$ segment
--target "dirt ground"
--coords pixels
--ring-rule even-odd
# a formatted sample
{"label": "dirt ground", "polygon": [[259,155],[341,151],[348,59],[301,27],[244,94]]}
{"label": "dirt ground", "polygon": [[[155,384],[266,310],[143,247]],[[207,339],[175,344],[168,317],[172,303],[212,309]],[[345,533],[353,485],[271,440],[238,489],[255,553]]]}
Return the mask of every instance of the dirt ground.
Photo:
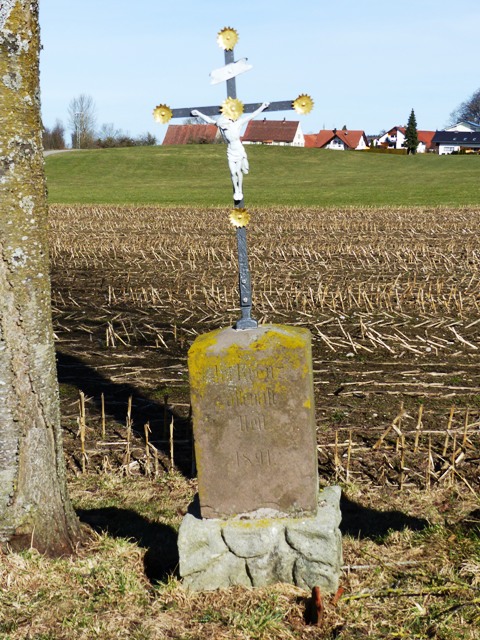
{"label": "dirt ground", "polygon": [[[261,321],[307,326],[312,333],[320,476],[325,480],[399,487],[429,487],[459,483],[477,492],[479,483],[480,367],[479,363],[480,293],[479,210],[464,209],[302,210],[279,208],[254,212],[249,235],[255,317]],[[79,470],[87,455],[89,467],[124,463],[128,427],[136,441],[128,463],[137,468],[145,465],[145,425],[163,468],[170,468],[172,430],[174,466],[188,476],[194,475],[186,354],[197,334],[232,324],[238,316],[235,233],[224,211],[119,207],[51,207],[54,318],[66,445],[70,468]],[[79,431],[79,389],[86,395],[85,455],[81,450]],[[107,433],[101,437],[102,419]]]}

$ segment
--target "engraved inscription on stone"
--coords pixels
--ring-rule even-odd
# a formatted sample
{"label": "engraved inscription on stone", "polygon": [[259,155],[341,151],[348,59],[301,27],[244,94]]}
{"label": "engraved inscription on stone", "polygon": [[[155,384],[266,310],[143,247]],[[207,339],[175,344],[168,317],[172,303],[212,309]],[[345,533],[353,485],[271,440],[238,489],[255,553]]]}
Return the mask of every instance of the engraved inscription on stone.
{"label": "engraved inscription on stone", "polygon": [[265,416],[260,414],[255,416],[249,415],[239,415],[240,427],[242,432],[247,433],[252,431],[256,431],[260,432],[264,430],[266,423]]}
{"label": "engraved inscription on stone", "polygon": [[276,403],[276,395],[273,389],[266,389],[256,390],[248,388],[244,389],[238,387],[227,400],[229,406],[236,407],[246,406],[249,407],[273,407]]}
{"label": "engraved inscription on stone", "polygon": [[228,382],[233,381],[242,382],[248,382],[252,383],[256,380],[266,380],[275,378],[275,369],[271,366],[259,366],[255,368],[252,368],[245,363],[238,363],[232,366],[215,365],[207,373],[207,377],[209,377],[215,382]]}
{"label": "engraved inscription on stone", "polygon": [[272,466],[272,458],[271,454],[269,450],[260,450],[260,451],[244,453],[245,452],[237,452],[237,467],[260,466]]}
{"label": "engraved inscription on stone", "polygon": [[307,330],[278,325],[264,325],[255,329],[240,331],[226,329],[199,336],[189,351],[189,368],[200,504],[202,517],[224,517],[268,508],[291,514],[314,513],[317,503],[317,468],[310,335]]}

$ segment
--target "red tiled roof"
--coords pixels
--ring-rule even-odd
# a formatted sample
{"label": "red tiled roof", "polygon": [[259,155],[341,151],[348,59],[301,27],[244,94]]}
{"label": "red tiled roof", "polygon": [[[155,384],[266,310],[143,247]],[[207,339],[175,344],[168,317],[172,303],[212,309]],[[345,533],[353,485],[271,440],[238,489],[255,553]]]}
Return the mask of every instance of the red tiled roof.
{"label": "red tiled roof", "polygon": [[419,142],[423,142],[426,146],[427,149],[432,148],[432,141],[435,134],[435,131],[417,131],[417,135]]}
{"label": "red tiled roof", "polygon": [[359,130],[337,130],[336,134],[338,138],[342,140],[347,147],[354,149],[359,145],[361,138],[365,135],[363,131]]}
{"label": "red tiled roof", "polygon": [[299,121],[289,121],[287,120],[279,121],[265,120],[251,120],[248,124],[244,135],[242,139],[247,142],[284,142],[289,143],[293,142],[294,138],[299,126]]}
{"label": "red tiled roof", "polygon": [[320,148],[324,147],[330,143],[337,136],[348,148],[355,149],[359,145],[361,138],[365,136],[364,131],[358,130],[320,130],[316,137],[316,142],[314,146]]}
{"label": "red tiled roof", "polygon": [[217,134],[217,129],[216,125],[210,124],[187,124],[183,125],[169,125],[164,139],[162,145],[176,145],[192,143],[212,143],[215,141]]}
{"label": "red tiled roof", "polygon": [[316,145],[314,146],[321,148],[327,145],[335,136],[333,130],[320,130],[318,134],[317,135]]}
{"label": "red tiled roof", "polygon": [[317,145],[317,140],[318,134],[306,134],[304,135],[305,141],[305,147],[310,147],[308,148],[316,147]]}

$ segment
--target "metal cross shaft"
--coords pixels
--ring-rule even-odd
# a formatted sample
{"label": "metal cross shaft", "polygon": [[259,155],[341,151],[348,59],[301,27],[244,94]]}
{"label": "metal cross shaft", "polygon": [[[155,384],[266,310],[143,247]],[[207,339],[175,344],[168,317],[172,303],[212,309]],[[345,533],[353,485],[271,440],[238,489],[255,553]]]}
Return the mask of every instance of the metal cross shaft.
{"label": "metal cross shaft", "polygon": [[[235,329],[240,330],[255,328],[258,326],[258,322],[251,317],[252,301],[252,297],[251,280],[248,259],[247,230],[246,227],[241,227],[236,229],[238,258],[239,280],[239,291],[241,318],[238,319],[235,325]],[[293,101],[271,102],[265,111],[277,111],[293,109]],[[226,80],[227,88],[227,98],[237,99],[236,84],[235,77]],[[252,113],[260,107],[262,103],[251,103],[243,106],[244,113]],[[225,66],[234,62],[234,52],[232,48],[231,50],[225,50]],[[234,201],[235,208],[244,208],[244,202],[243,197],[241,201]],[[216,111],[217,115],[220,110]]]}
{"label": "metal cross shaft", "polygon": [[240,305],[241,317],[235,324],[235,329],[247,329],[258,327],[258,322],[251,317],[252,301],[252,297],[250,273],[248,261],[247,236],[247,231],[246,227],[242,227],[236,229],[238,257],[239,277],[239,285]]}

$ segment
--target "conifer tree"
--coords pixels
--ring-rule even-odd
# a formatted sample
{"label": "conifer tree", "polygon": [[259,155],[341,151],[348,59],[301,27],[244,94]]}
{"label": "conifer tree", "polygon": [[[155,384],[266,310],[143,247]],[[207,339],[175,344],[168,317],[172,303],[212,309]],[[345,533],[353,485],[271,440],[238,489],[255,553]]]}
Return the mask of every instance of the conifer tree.
{"label": "conifer tree", "polygon": [[415,114],[412,108],[408,121],[405,134],[405,140],[404,144],[407,149],[407,154],[415,154],[417,150],[418,144],[418,136],[416,119]]}

